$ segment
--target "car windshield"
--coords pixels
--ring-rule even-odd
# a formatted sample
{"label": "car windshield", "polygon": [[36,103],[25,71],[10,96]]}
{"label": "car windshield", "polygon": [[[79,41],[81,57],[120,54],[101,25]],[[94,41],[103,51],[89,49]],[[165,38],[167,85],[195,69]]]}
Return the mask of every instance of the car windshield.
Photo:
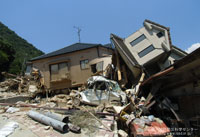
{"label": "car windshield", "polygon": [[121,89],[118,84],[117,82],[109,82],[109,87],[112,91],[117,92],[121,91]]}

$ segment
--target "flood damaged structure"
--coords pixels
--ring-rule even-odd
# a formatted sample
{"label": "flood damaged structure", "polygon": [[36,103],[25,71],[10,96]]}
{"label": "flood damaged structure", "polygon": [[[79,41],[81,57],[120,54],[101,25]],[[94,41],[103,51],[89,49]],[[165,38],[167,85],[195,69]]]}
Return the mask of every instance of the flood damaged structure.
{"label": "flood damaged structure", "polygon": [[[126,38],[121,38],[112,33],[110,37],[111,41],[111,42],[116,48],[117,52],[114,53],[119,54],[119,55],[124,62],[130,70],[132,73],[134,78],[137,79],[137,77],[141,74],[141,70],[145,71],[148,77],[149,76],[150,76],[165,69],[171,65],[176,61],[181,59],[182,58],[187,55],[187,53],[176,47],[172,45],[169,28],[156,23],[149,20],[145,20],[143,24],[143,27],[141,28],[137,31]],[[121,65],[116,66],[122,71],[122,68],[118,67]]]}
{"label": "flood damaged structure", "polygon": [[78,43],[71,45],[61,49],[41,56],[31,59],[32,67],[35,68],[39,69],[44,79],[44,85],[48,88],[53,90],[54,89],[62,89],[81,85],[92,75],[96,73],[103,73],[103,71],[111,62],[111,57],[113,50],[110,44],[105,45],[97,44]]}
{"label": "flood damaged structure", "polygon": [[199,48],[185,57],[180,60],[176,62],[171,66],[165,70],[150,77],[143,82],[141,86],[141,96],[145,96],[146,100],[145,105],[149,106],[150,113],[152,113],[156,116],[162,117],[163,121],[167,121],[169,127],[183,127],[192,128],[196,134],[199,134],[199,117],[200,111],[199,107],[200,101],[200,73],[200,48]]}

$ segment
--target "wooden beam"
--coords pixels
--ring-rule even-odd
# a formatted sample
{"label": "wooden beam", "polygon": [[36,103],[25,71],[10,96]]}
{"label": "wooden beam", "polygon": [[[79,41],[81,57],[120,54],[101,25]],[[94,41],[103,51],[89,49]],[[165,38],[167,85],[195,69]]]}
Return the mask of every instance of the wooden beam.
{"label": "wooden beam", "polygon": [[141,85],[144,79],[145,75],[144,71],[141,75],[141,76],[138,83],[135,88],[136,88],[135,91],[137,97],[139,93],[140,84]]}
{"label": "wooden beam", "polygon": [[125,80],[125,85],[128,81],[126,69],[124,64],[122,67],[123,74],[125,75],[123,75]]}
{"label": "wooden beam", "polygon": [[121,71],[120,63],[119,56],[117,52],[118,51],[114,51],[116,52],[117,64],[117,66],[118,70],[117,68],[118,81],[121,81],[122,80]]}

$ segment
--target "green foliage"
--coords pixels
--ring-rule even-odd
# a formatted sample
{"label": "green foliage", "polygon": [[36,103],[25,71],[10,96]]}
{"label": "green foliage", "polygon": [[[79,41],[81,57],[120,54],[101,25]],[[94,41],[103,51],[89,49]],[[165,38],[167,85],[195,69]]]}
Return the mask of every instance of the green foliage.
{"label": "green foliage", "polygon": [[[9,73],[19,74],[22,70],[21,71],[24,62],[30,59],[40,55],[44,54],[43,52],[39,50],[22,38],[18,36],[15,32],[11,30],[6,26],[0,22],[0,44],[3,43],[3,45],[7,45],[5,49],[10,49],[15,51],[15,54],[10,52],[10,54],[7,54],[8,51],[2,50],[0,48],[0,62],[8,62],[10,63],[9,66],[6,71],[11,72]],[[10,62],[10,61],[12,61],[7,58],[12,57],[14,58],[14,61]]]}
{"label": "green foliage", "polygon": [[0,64],[2,64],[9,61],[8,56],[4,51],[0,50]]}
{"label": "green foliage", "polygon": [[[13,61],[15,58],[14,56],[15,52],[13,48],[7,43],[6,43],[0,39],[0,67],[1,65],[0,70],[0,72],[4,72],[2,71],[7,71],[9,69],[10,65]],[[2,77],[1,73],[0,74],[0,79],[2,79]]]}

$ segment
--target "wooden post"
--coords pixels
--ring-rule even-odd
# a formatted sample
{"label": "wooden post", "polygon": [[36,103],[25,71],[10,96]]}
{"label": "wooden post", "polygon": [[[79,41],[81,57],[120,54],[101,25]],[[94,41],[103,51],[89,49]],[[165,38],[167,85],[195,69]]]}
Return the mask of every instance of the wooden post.
{"label": "wooden post", "polygon": [[118,78],[118,81],[122,80],[121,71],[120,63],[119,56],[117,52],[118,51],[114,51],[116,52],[117,64],[118,71],[117,69]]}
{"label": "wooden post", "polygon": [[126,70],[125,65],[122,66],[123,75],[124,73],[125,85],[128,81]]}

